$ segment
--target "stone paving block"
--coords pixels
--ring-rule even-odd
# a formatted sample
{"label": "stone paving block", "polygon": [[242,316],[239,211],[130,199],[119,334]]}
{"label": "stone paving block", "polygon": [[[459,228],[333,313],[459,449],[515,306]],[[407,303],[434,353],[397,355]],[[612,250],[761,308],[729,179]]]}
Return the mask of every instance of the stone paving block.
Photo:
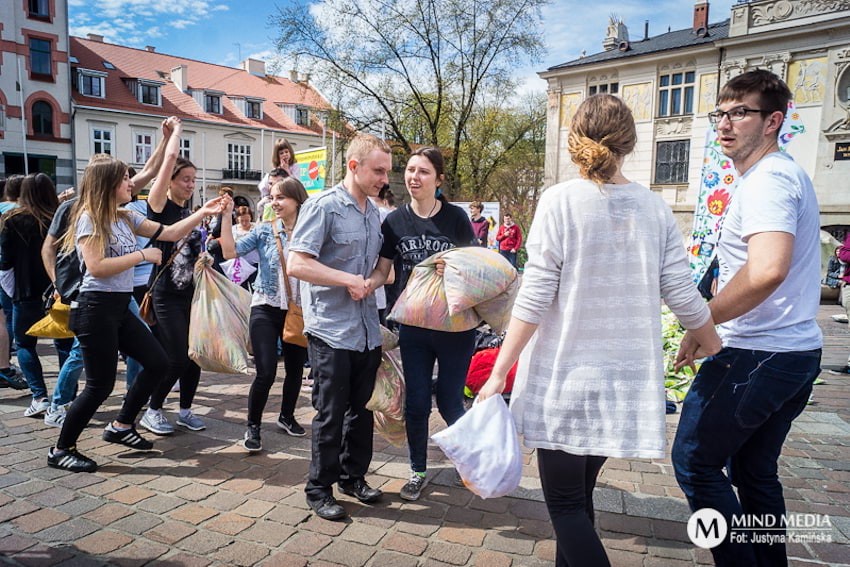
{"label": "stone paving block", "polygon": [[295,533],[295,530],[286,525],[266,520],[258,520],[248,529],[240,534],[240,539],[244,539],[264,544],[274,548],[278,547],[285,541]]}
{"label": "stone paving block", "polygon": [[443,521],[452,523],[470,526],[479,526],[483,516],[483,512],[472,510],[466,507],[452,506],[447,511]]}
{"label": "stone paving block", "polygon": [[646,567],[693,567],[693,560],[683,560],[665,557],[655,557],[649,554],[644,561],[643,566]]}
{"label": "stone paving block", "polygon": [[41,531],[35,536],[42,542],[75,542],[90,534],[94,533],[100,529],[99,525],[89,520],[82,518],[72,518],[72,519]]}
{"label": "stone paving block", "polygon": [[622,491],[603,487],[597,487],[594,491],[593,499],[594,503],[594,507],[597,512],[607,512],[622,513],[624,510],[623,495]]}
{"label": "stone paving block", "polygon": [[161,562],[165,565],[170,565],[182,567],[207,567],[212,563],[210,560],[183,552],[178,552],[162,558]]}
{"label": "stone paving block", "polygon": [[251,493],[251,498],[256,500],[265,501],[273,503],[277,503],[295,492],[292,488],[268,485],[266,485]]}
{"label": "stone paving block", "polygon": [[642,553],[637,553],[614,549],[606,550],[611,566],[615,565],[618,567],[644,567],[644,560],[647,556]]}
{"label": "stone paving block", "polygon": [[688,543],[690,540],[687,534],[687,524],[682,522],[676,522],[665,520],[654,519],[651,522],[653,536],[658,539],[678,541]]}
{"label": "stone paving block", "polygon": [[[417,567],[418,561],[416,557],[409,555],[405,555],[389,551],[380,551],[375,554],[369,563],[370,567]],[[491,567],[497,567],[495,564]]]}
{"label": "stone paving block", "polygon": [[166,521],[153,528],[143,533],[146,538],[168,545],[172,545],[196,532],[196,528],[187,525],[182,523],[170,521]]}
{"label": "stone paving block", "polygon": [[235,509],[234,512],[247,517],[254,518],[259,518],[264,516],[273,509],[275,508],[275,505],[269,502],[258,500],[253,498],[254,493],[252,493],[252,497]]}
{"label": "stone paving block", "polygon": [[491,513],[484,513],[481,520],[480,525],[481,528],[487,530],[499,530],[512,531],[517,527],[518,523],[517,519],[512,514],[508,513],[497,514]]}
{"label": "stone paving block", "polygon": [[140,511],[126,517],[117,521],[111,526],[115,529],[128,532],[134,534],[141,534],[149,530],[162,523],[163,519],[156,515]]}
{"label": "stone paving block", "polygon": [[341,537],[346,540],[367,545],[375,546],[386,534],[385,530],[376,526],[363,523],[353,522],[347,526],[345,530],[342,532]]}
{"label": "stone paving block", "polygon": [[513,531],[492,531],[487,534],[484,547],[490,550],[519,555],[531,555],[533,551],[535,542],[533,539]]}
{"label": "stone paving block", "polygon": [[25,475],[13,472],[8,472],[0,476],[0,489],[12,486],[18,485],[27,481],[29,477]]}
{"label": "stone paving block", "polygon": [[650,523],[646,518],[640,517],[627,516],[622,514],[615,514],[603,512],[597,512],[596,517],[596,524],[600,529],[611,532],[624,533],[645,536],[652,536],[652,528]]}
{"label": "stone paving block", "polygon": [[205,485],[195,484],[191,484],[175,490],[173,495],[185,500],[196,502],[204,500],[217,492],[216,488]]}
{"label": "stone paving block", "polygon": [[66,549],[37,545],[20,552],[12,556],[17,563],[26,567],[44,567],[62,564],[74,558],[74,554]]}
{"label": "stone paving block", "polygon": [[359,567],[365,565],[375,552],[375,547],[348,541],[335,540],[321,551],[318,558],[333,563],[350,567]]}
{"label": "stone paving block", "polygon": [[348,524],[343,521],[330,521],[322,519],[312,514],[306,522],[298,526],[298,530],[306,530],[319,533],[330,536],[336,536],[342,533],[346,528]]}
{"label": "stone paving block", "polygon": [[133,506],[140,510],[159,515],[161,515],[176,509],[186,504],[185,500],[168,495],[157,494],[152,497],[144,500]]}
{"label": "stone paving block", "polygon": [[469,559],[472,553],[469,549],[460,545],[453,544],[436,541],[431,541],[428,545],[426,552],[427,557],[452,565],[465,565]]}
{"label": "stone paving block", "polygon": [[109,494],[106,498],[128,505],[132,505],[142,501],[155,495],[154,492],[138,486],[129,486]]}
{"label": "stone paving block", "polygon": [[125,547],[124,547],[110,555],[109,561],[121,567],[140,567],[150,563],[171,550],[168,546],[162,545],[148,541],[136,541]]}
{"label": "stone paving block", "polygon": [[412,511],[406,511],[401,514],[396,525],[396,529],[407,533],[419,536],[427,537],[431,535],[439,529],[441,523],[439,519],[421,515]]}
{"label": "stone paving block", "polygon": [[234,565],[242,567],[249,567],[254,566],[269,555],[269,550],[262,546],[247,542],[237,541],[229,545],[220,549],[211,556],[226,565]]}
{"label": "stone paving block", "polygon": [[466,546],[479,547],[483,544],[486,532],[481,529],[451,525],[445,525],[438,530],[436,536],[447,542],[459,544]]}
{"label": "stone paving block", "polygon": [[35,533],[69,519],[69,515],[50,509],[41,509],[36,511],[14,519],[12,522],[18,529],[26,533]]}
{"label": "stone paving block", "polygon": [[207,530],[200,529],[191,535],[180,540],[175,545],[179,548],[195,554],[205,556],[212,553],[217,550],[226,546],[233,542],[233,537]]}
{"label": "stone paving block", "polygon": [[298,532],[288,540],[284,545],[284,549],[289,552],[308,557],[314,556],[331,543],[332,538],[322,534],[311,532]]}
{"label": "stone paving block", "polygon": [[476,553],[474,559],[474,567],[511,567],[513,560],[510,556],[502,553],[484,550]]}
{"label": "stone paving block", "polygon": [[549,520],[549,515],[545,503],[540,502],[518,501],[513,501],[509,507],[510,513],[519,518],[524,518],[538,520]]}
{"label": "stone paving block", "polygon": [[466,489],[444,486],[431,485],[434,487],[427,494],[426,499],[434,502],[438,502],[453,506],[464,506],[470,502],[475,495]]}
{"label": "stone paving block", "polygon": [[55,484],[61,486],[74,490],[104,482],[105,479],[96,475],[86,474],[70,474],[55,481]]}
{"label": "stone paving block", "polygon": [[0,538],[0,555],[5,556],[9,556],[29,548],[37,544],[38,540],[28,537],[13,534]]}
{"label": "stone paving block", "polygon": [[421,537],[402,533],[390,533],[381,541],[381,547],[388,550],[415,556],[420,556],[425,550],[428,544],[427,540]]}
{"label": "stone paving block", "polygon": [[520,519],[517,528],[520,533],[530,536],[536,539],[544,539],[553,537],[553,530],[551,522],[548,520],[542,520]]}
{"label": "stone paving block", "polygon": [[402,515],[401,504],[399,501],[384,501],[372,506],[364,507],[356,517],[358,522],[375,526],[386,530],[391,528],[399,519]]}
{"label": "stone paving block", "polygon": [[188,504],[168,514],[169,517],[176,520],[186,522],[194,525],[198,525],[207,520],[217,515],[218,511],[196,504]]}
{"label": "stone paving block", "polygon": [[259,567],[307,567],[308,563],[306,558],[283,552],[273,551],[269,557],[259,564]]}
{"label": "stone paving block", "polygon": [[36,504],[47,507],[55,507],[70,502],[78,497],[74,491],[63,487],[54,486],[48,489],[32,495],[26,499]]}
{"label": "stone paving block", "polygon": [[234,478],[220,485],[224,489],[246,495],[262,487],[263,483],[262,481],[242,478]]}
{"label": "stone paving block", "polygon": [[445,514],[449,507],[447,504],[429,501],[425,496],[419,500],[414,502],[403,502],[401,510],[406,513],[414,513],[420,516],[425,516],[433,518],[442,518]]}
{"label": "stone paving block", "polygon": [[114,479],[107,479],[102,482],[83,487],[80,491],[93,496],[104,496],[112,492],[125,488],[128,484]]}
{"label": "stone paving block", "polygon": [[108,530],[101,530],[96,533],[83,538],[74,543],[74,547],[85,554],[94,555],[104,555],[130,544],[134,539],[127,535]]}
{"label": "stone paving block", "polygon": [[205,523],[203,528],[229,535],[235,535],[249,528],[254,524],[254,520],[235,513],[224,513]]}
{"label": "stone paving block", "polygon": [[304,509],[295,508],[288,506],[283,505],[275,507],[264,519],[270,520],[291,526],[295,526],[303,522],[308,518],[312,516],[312,512]]}
{"label": "stone paving block", "polygon": [[647,553],[651,556],[662,558],[678,559],[684,561],[693,561],[692,552],[693,545],[680,542],[675,542],[667,540],[653,540],[648,541],[647,548]]}
{"label": "stone paving block", "polygon": [[686,502],[669,498],[662,498],[625,493],[623,496],[625,509],[625,513],[630,516],[687,522],[691,514]]}
{"label": "stone paving block", "polygon": [[25,477],[25,480],[13,486],[6,487],[5,492],[10,495],[19,498],[25,497],[43,492],[53,487],[52,483],[47,481]]}
{"label": "stone paving block", "polygon": [[103,499],[87,496],[83,496],[53,509],[71,516],[82,516],[91,511],[96,509],[104,504]]}
{"label": "stone paving block", "polygon": [[510,499],[506,498],[482,499],[476,496],[470,501],[469,507],[471,509],[500,514],[507,512],[510,504]]}
{"label": "stone paving block", "polygon": [[555,540],[544,540],[536,542],[534,549],[534,556],[541,560],[555,562],[556,544]]}
{"label": "stone paving block", "polygon": [[129,507],[116,503],[107,503],[102,506],[85,514],[84,517],[97,523],[104,526],[110,525],[116,521],[133,514],[133,510]]}
{"label": "stone paving block", "polygon": [[173,492],[185,486],[192,484],[191,479],[169,476],[162,476],[145,483],[146,488],[159,492]]}

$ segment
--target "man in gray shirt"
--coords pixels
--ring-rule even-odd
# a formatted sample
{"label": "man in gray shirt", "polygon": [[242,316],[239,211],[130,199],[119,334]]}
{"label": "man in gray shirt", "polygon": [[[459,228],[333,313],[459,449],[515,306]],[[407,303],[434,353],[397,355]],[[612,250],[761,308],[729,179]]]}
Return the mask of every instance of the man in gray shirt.
{"label": "man in gray shirt", "polygon": [[381,354],[381,338],[376,301],[365,280],[374,268],[381,245],[379,211],[370,201],[388,181],[388,174],[392,166],[390,148],[385,142],[371,135],[357,135],[346,152],[347,170],[342,183],[306,202],[301,209],[289,249],[288,274],[301,280],[301,297],[313,379],[313,405],[317,412],[312,423],[312,458],[305,490],[307,502],[318,516],[331,520],[342,519],[347,513],[333,496],[333,484],[338,483],[340,492],[353,496],[362,502],[375,502],[383,493],[368,486],[365,477],[372,455],[373,414],[364,407],[372,393]]}

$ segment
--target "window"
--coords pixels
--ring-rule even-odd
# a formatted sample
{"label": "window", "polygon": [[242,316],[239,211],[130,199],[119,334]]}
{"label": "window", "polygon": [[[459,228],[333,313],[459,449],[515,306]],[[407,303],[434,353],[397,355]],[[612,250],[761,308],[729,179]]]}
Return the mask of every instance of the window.
{"label": "window", "polygon": [[49,9],[49,0],[28,0],[28,11],[30,17],[46,18],[50,18]]}
{"label": "window", "polygon": [[191,155],[192,139],[188,137],[181,137],[179,155],[183,158],[187,160],[191,161]]}
{"label": "window", "polygon": [[99,153],[104,154],[113,155],[112,146],[113,135],[111,129],[101,128],[92,128],[91,132],[92,136],[92,148],[94,155]]}
{"label": "window", "polygon": [[305,126],[309,126],[309,109],[301,107],[296,107],[295,121],[297,125]]}
{"label": "window", "polygon": [[659,117],[680,115],[693,113],[693,107],[695,72],[689,71],[663,75],[659,76],[659,98],[658,115]]}
{"label": "window", "polygon": [[5,120],[6,114],[5,105],[0,104],[0,131],[1,131],[5,130]]}
{"label": "window", "polygon": [[47,75],[52,75],[51,46],[50,41],[37,38],[29,38],[30,56],[30,70],[32,74]]}
{"label": "window", "polygon": [[144,83],[140,83],[140,101],[144,104],[155,105],[160,106],[159,95],[159,86]]}
{"label": "window", "polygon": [[78,90],[82,95],[101,98],[105,98],[105,75],[99,72],[86,71],[82,70],[78,70]]}
{"label": "window", "polygon": [[108,69],[113,70],[115,69],[114,65],[109,62],[105,61],[102,62],[102,63],[105,68]]}
{"label": "window", "polygon": [[32,106],[32,125],[34,134],[44,136],[53,136],[53,110],[49,103],[45,101],[37,101]]}
{"label": "window", "polygon": [[245,113],[246,117],[251,118],[260,119],[262,118],[261,109],[261,101],[255,101],[247,100],[245,103]]}
{"label": "window", "polygon": [[205,111],[209,113],[218,114],[222,114],[221,107],[221,97],[218,95],[205,95]]}
{"label": "window", "polygon": [[612,83],[608,83],[593,85],[589,87],[588,95],[591,96],[595,94],[602,93],[617,94],[619,89],[619,85],[617,81]]}
{"label": "window", "polygon": [[134,163],[143,164],[147,162],[153,151],[154,142],[152,133],[146,132],[136,132],[134,135]]}
{"label": "window", "polygon": [[655,184],[683,184],[688,182],[688,175],[690,140],[678,140],[676,141],[666,141],[658,142],[656,147]]}
{"label": "window", "polygon": [[251,146],[247,144],[228,143],[228,169],[233,170],[242,171],[251,169]]}

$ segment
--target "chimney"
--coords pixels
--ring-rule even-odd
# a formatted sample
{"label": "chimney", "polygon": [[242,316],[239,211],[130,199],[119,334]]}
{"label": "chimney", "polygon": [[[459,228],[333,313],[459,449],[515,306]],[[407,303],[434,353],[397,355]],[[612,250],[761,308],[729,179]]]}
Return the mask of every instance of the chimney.
{"label": "chimney", "polygon": [[702,37],[707,36],[709,20],[709,0],[697,0],[694,6],[693,25],[693,32]]}
{"label": "chimney", "polygon": [[245,71],[253,75],[260,76],[266,76],[265,61],[249,58],[241,63],[241,68]]}
{"label": "chimney", "polygon": [[301,74],[301,80],[306,83],[309,83],[311,79],[311,74],[309,73],[305,73]]}
{"label": "chimney", "polygon": [[290,79],[292,82],[297,83],[299,82],[299,74],[297,70],[291,70],[289,71]]}
{"label": "chimney", "polygon": [[103,35],[96,34],[92,33],[87,33],[87,37],[89,40],[98,42],[103,43],[103,39],[104,39]]}
{"label": "chimney", "polygon": [[649,38],[649,20],[645,20],[644,40],[648,40]]}
{"label": "chimney", "polygon": [[151,46],[149,45],[145,47],[146,51],[151,52],[151,53],[155,52],[155,46]]}
{"label": "chimney", "polygon": [[188,88],[188,67],[184,63],[171,69],[171,79],[174,85],[182,92],[187,92]]}

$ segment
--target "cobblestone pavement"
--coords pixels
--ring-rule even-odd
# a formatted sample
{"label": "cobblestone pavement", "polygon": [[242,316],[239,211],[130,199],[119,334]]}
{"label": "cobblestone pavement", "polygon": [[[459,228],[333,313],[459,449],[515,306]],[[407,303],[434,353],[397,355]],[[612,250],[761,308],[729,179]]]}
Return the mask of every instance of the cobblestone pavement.
{"label": "cobblestone pavement", "polygon": [[[397,495],[408,474],[406,450],[393,448],[376,435],[375,455],[368,481],[386,492],[381,503],[369,507],[343,495],[339,498],[351,516],[344,522],[326,522],[310,514],[304,501],[303,485],[309,461],[310,396],[303,394],[296,415],[309,431],[306,438],[293,438],[276,429],[273,410],[264,415],[264,453],[250,456],[235,443],[242,437],[249,377],[203,374],[195,411],[207,421],[207,430],[198,433],[179,429],[172,437],[156,438],[156,453],[133,453],[100,440],[101,430],[118,409],[124,386],[121,382],[79,442],[80,450],[102,465],[96,474],[72,474],[46,467],[46,453],[59,433],[38,419],[22,417],[30,396],[7,389],[0,390],[0,554],[4,563],[15,565],[124,565],[203,566],[209,565],[328,566],[536,566],[553,564],[554,543],[540,489],[534,454],[527,451],[522,486],[512,497],[484,500],[451,485],[451,466],[434,446],[429,453],[434,479],[419,502],[402,502]],[[815,387],[814,402],[795,423],[781,458],[781,473],[790,511],[830,514],[832,543],[790,544],[791,565],[850,565],[850,378],[822,373],[828,383]],[[709,552],[692,547],[684,531],[689,512],[675,481],[669,460],[608,460],[596,492],[597,524],[614,566],[673,567],[712,564]],[[843,366],[850,349],[850,330],[828,318],[842,309],[824,305],[819,317],[825,335],[824,368]],[[48,384],[51,388],[56,376],[55,355],[45,356]],[[165,410],[172,422],[176,416],[176,395],[171,396]],[[673,437],[677,415],[668,416],[668,433]],[[268,402],[270,410],[279,404],[279,391]],[[433,427],[442,427],[435,411]]]}

